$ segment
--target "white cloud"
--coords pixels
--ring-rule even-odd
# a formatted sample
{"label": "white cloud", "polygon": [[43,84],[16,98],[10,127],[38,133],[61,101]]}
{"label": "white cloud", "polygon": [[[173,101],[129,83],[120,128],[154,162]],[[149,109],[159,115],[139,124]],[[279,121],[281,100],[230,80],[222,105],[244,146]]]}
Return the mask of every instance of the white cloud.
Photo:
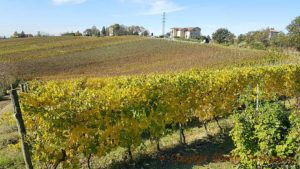
{"label": "white cloud", "polygon": [[74,4],[80,4],[85,2],[86,1],[88,0],[52,0],[55,5],[61,5],[69,3]]}
{"label": "white cloud", "polygon": [[163,12],[170,13],[180,11],[185,9],[185,7],[179,5],[174,2],[175,1],[169,0],[122,0],[120,1],[125,2],[138,3],[144,5],[147,7],[147,10],[141,14],[147,15],[151,15],[162,14]]}

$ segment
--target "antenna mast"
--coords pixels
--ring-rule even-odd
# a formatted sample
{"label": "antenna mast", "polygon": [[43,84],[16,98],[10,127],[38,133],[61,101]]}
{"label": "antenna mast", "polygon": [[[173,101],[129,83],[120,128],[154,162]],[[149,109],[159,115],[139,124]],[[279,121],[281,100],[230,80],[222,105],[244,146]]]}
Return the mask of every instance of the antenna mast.
{"label": "antenna mast", "polygon": [[165,37],[165,30],[166,18],[166,14],[164,11],[163,15],[162,28],[162,36]]}

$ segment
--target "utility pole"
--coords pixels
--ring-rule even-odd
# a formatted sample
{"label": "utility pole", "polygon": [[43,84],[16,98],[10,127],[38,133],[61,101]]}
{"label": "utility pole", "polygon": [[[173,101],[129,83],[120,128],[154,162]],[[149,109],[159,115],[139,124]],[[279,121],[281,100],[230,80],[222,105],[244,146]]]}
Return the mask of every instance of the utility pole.
{"label": "utility pole", "polygon": [[165,37],[165,30],[166,18],[166,14],[164,11],[163,15],[162,28],[162,36]]}

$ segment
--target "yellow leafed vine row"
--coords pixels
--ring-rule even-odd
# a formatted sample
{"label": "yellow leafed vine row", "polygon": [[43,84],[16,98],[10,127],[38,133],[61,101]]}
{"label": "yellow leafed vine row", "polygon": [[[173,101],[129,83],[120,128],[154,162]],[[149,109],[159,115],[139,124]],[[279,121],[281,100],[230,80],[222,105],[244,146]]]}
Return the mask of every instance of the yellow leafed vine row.
{"label": "yellow leafed vine row", "polygon": [[201,122],[229,115],[238,105],[237,98],[249,89],[254,89],[258,83],[264,92],[262,98],[278,96],[296,97],[300,92],[300,66],[296,65],[286,65],[288,66],[240,68],[220,70],[192,71],[176,74],[136,76],[101,79],[83,79],[56,81],[36,81],[30,82],[30,93],[21,93],[21,100],[22,110],[28,132],[28,140],[32,146],[33,157],[36,164],[43,165],[54,165],[61,161],[65,168],[78,168],[81,156],[88,158],[91,155],[102,157],[117,147],[133,148],[140,145],[146,137],[144,135],[148,133],[150,139],[158,139],[166,133],[166,125],[185,124],[192,118],[197,117]]}

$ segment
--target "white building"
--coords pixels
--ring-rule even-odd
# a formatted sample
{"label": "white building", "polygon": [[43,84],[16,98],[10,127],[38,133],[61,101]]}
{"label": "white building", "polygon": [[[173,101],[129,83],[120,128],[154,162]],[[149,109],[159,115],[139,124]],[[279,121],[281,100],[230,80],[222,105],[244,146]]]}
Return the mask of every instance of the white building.
{"label": "white building", "polygon": [[188,28],[171,28],[171,38],[186,38],[184,39],[199,38],[201,35],[201,28],[197,27],[190,27]]}
{"label": "white building", "polygon": [[269,31],[269,39],[270,39],[275,36],[279,34],[280,32],[275,30],[274,28],[270,28]]}
{"label": "white building", "polygon": [[108,35],[110,36],[114,36],[115,35],[114,31],[115,32],[113,27],[111,25],[108,29]]}

